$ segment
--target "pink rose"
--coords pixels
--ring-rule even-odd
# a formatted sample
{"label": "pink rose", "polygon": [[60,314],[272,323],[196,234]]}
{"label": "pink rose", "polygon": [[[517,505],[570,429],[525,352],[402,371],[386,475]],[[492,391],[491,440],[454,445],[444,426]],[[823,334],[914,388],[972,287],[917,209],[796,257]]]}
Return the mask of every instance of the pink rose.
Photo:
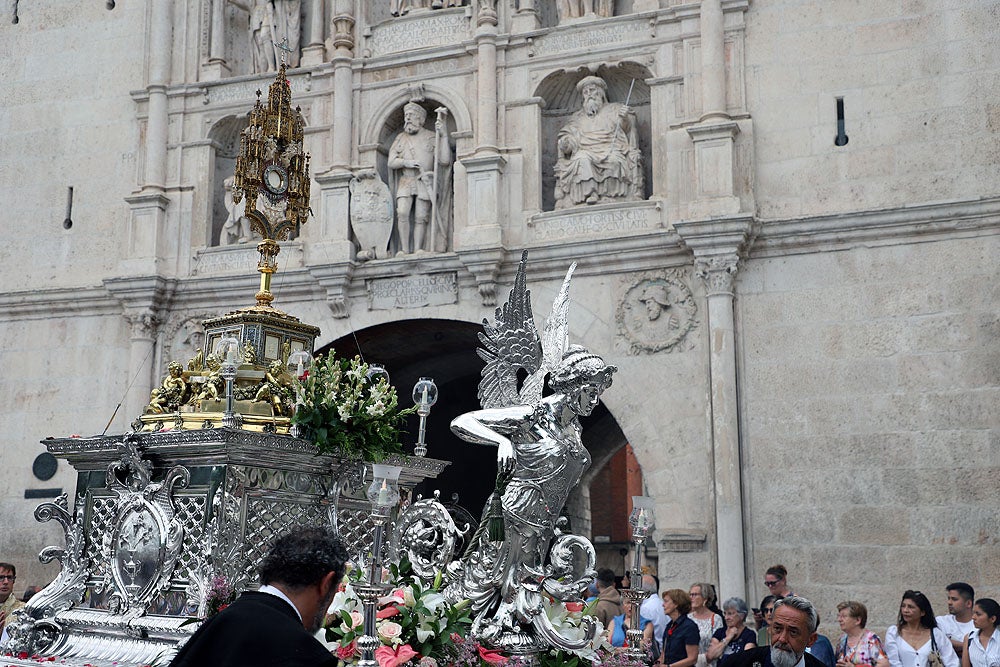
{"label": "pink rose", "polygon": [[582,612],[584,606],[582,602],[566,602],[565,607],[568,612]]}
{"label": "pink rose", "polygon": [[395,622],[387,621],[378,625],[377,629],[379,637],[385,640],[391,641],[399,638],[402,633],[402,626]]}
{"label": "pink rose", "polygon": [[351,622],[350,629],[356,628],[363,624],[364,620],[363,612],[358,611],[350,611]]}

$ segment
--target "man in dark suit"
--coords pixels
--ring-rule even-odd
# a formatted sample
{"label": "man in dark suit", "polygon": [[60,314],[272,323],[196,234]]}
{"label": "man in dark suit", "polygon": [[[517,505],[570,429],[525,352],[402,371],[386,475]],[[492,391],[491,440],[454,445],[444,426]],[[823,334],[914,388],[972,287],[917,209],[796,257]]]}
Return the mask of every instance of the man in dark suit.
{"label": "man in dark suit", "polygon": [[783,598],[775,602],[773,617],[769,626],[771,630],[771,647],[759,647],[736,654],[727,661],[727,667],[824,667],[824,663],[805,651],[817,638],[818,615],[811,602],[804,598],[792,595]]}
{"label": "man in dark suit", "polygon": [[279,665],[286,667],[335,667],[337,660],[314,636],[319,627],[343,577],[347,556],[340,539],[326,528],[298,528],[276,540],[259,568],[262,585],[258,591],[246,591],[231,605],[204,623],[181,649],[171,663],[171,667],[261,667]]}

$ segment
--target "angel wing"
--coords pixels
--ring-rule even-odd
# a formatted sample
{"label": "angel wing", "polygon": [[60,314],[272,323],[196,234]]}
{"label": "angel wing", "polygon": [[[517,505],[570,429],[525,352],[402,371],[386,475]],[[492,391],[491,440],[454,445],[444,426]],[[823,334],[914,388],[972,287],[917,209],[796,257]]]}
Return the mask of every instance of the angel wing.
{"label": "angel wing", "polygon": [[525,269],[528,251],[524,251],[507,302],[495,312],[495,326],[483,319],[483,331],[478,335],[482,346],[476,350],[485,363],[481,373],[478,395],[483,409],[499,408],[524,403],[518,391],[518,372],[523,368],[531,378],[542,366],[543,357],[541,341],[533,320],[530,299],[530,291],[526,289]]}
{"label": "angel wing", "polygon": [[541,342],[542,358],[539,367],[529,375],[520,391],[519,403],[534,405],[541,399],[546,376],[559,365],[568,347],[568,320],[569,288],[572,276],[576,267],[575,261],[569,268],[562,286],[553,303],[551,314],[546,322]]}

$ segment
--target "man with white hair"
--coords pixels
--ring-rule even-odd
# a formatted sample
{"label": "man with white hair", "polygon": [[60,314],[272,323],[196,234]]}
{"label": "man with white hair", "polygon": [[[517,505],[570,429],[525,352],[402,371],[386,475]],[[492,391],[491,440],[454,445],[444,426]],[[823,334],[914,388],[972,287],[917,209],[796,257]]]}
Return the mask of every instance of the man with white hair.
{"label": "man with white hair", "polygon": [[813,644],[817,637],[818,615],[812,603],[804,598],[792,595],[778,600],[775,604],[771,624],[771,647],[759,647],[736,654],[727,663],[727,667],[824,667],[823,662],[806,652],[806,648]]}

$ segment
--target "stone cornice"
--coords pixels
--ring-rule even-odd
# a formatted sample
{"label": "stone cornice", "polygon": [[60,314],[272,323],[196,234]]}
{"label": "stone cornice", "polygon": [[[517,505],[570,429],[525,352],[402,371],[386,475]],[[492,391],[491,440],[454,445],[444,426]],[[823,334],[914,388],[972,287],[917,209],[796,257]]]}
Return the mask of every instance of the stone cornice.
{"label": "stone cornice", "polygon": [[749,257],[764,257],[842,249],[859,244],[891,244],[939,240],[943,238],[1000,233],[1000,196],[970,200],[925,204],[881,210],[778,220],[762,220],[749,252]]}
{"label": "stone cornice", "polygon": [[19,291],[0,294],[0,321],[51,319],[62,317],[76,317],[82,315],[121,315],[121,303],[100,285],[88,287],[70,287]]}

